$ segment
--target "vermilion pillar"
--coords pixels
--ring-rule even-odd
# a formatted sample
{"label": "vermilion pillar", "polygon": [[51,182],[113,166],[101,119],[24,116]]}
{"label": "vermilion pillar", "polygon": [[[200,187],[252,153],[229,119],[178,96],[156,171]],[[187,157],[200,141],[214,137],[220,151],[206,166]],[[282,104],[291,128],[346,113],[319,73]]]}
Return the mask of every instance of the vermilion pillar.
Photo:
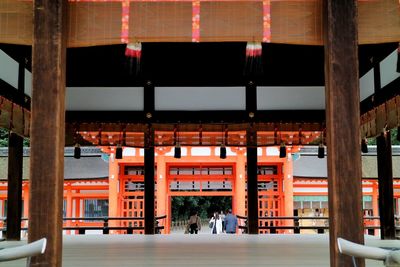
{"label": "vermilion pillar", "polygon": [[[164,157],[165,152],[165,148],[158,148],[157,151],[156,163],[157,169],[157,189],[156,193],[157,199],[157,216],[161,216],[166,215],[166,200],[167,202],[166,195],[166,174],[165,155]],[[171,218],[166,218],[166,224],[169,224]],[[166,228],[166,225],[163,226]]]}
{"label": "vermilion pillar", "polygon": [[[118,160],[115,160],[115,155],[112,151],[112,153],[110,153],[109,162],[109,213],[109,217],[116,217],[120,216],[120,214],[118,208],[118,182],[119,178],[118,171],[119,170],[118,165]],[[119,222],[119,221],[114,220],[110,220],[109,223],[110,227],[118,226]],[[112,233],[116,230],[111,230],[111,234]]]}
{"label": "vermilion pillar", "polygon": [[[66,217],[69,218],[73,217],[72,212],[72,195],[71,184],[68,184],[66,190],[67,190],[66,199]],[[72,221],[71,220],[67,220],[66,222],[66,226],[68,227],[72,225]],[[67,230],[67,234],[70,234],[70,230]]]}
{"label": "vermilion pillar", "polygon": [[[290,153],[288,157],[287,157],[284,162],[283,167],[283,178],[284,200],[284,205],[285,209],[284,212],[284,216],[293,217],[293,161]],[[285,220],[285,225],[291,225],[294,223],[293,222],[289,220]],[[287,230],[291,232],[293,230]]]}
{"label": "vermilion pillar", "polygon": [[238,214],[236,215],[245,216],[246,206],[245,208],[246,184],[245,182],[246,178],[246,172],[245,168],[246,164],[245,149],[240,150],[238,148],[237,153],[236,171],[235,192],[235,196],[234,196],[236,211],[235,209],[234,213]]}
{"label": "vermilion pillar", "polygon": [[[378,186],[376,182],[373,182],[372,189],[372,202],[373,216],[379,216],[378,198]],[[374,220],[373,226],[379,226],[379,220]],[[374,230],[374,235],[377,235],[379,232],[379,230],[377,229]]]}

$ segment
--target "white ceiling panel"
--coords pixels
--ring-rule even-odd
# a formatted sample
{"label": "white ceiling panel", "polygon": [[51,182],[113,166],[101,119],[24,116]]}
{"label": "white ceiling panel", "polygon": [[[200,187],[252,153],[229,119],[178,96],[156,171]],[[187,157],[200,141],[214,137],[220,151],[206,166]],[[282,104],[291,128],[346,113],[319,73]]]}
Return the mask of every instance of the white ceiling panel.
{"label": "white ceiling panel", "polygon": [[374,76],[373,69],[370,70],[370,71],[365,74],[361,79],[360,77],[360,99],[361,101],[374,94]]}
{"label": "white ceiling panel", "polygon": [[392,53],[380,63],[381,75],[381,86],[382,88],[397,78],[400,77],[400,73],[396,73],[396,67],[398,55],[397,54],[397,50],[396,50]]}
{"label": "white ceiling panel", "polygon": [[16,88],[18,87],[18,63],[1,50],[0,51],[0,79],[4,80],[6,82]]}
{"label": "white ceiling panel", "polygon": [[257,109],[260,110],[318,110],[325,109],[325,90],[322,86],[320,87],[257,87]]}
{"label": "white ceiling panel", "polygon": [[66,109],[73,111],[79,110],[84,111],[139,111],[143,110],[143,87],[68,87],[66,91]]}
{"label": "white ceiling panel", "polygon": [[246,101],[245,96],[245,87],[155,87],[155,110],[186,110],[190,111],[201,110],[245,110]]}

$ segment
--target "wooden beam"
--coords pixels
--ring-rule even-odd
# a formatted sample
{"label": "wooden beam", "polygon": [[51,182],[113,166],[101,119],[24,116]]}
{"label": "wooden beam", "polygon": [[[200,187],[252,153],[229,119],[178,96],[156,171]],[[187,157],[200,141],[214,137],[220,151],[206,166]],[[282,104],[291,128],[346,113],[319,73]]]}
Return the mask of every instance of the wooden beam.
{"label": "wooden beam", "polygon": [[30,108],[31,100],[29,96],[25,96],[22,92],[18,90],[6,82],[4,80],[0,79],[0,96],[4,97],[10,101],[28,110],[30,110]]}
{"label": "wooden beam", "polygon": [[247,202],[248,224],[248,234],[258,234],[258,190],[257,167],[257,149],[256,145],[257,141],[257,133],[254,129],[250,128],[247,131],[247,184],[247,193],[248,197]]}
{"label": "wooden beam", "polygon": [[155,108],[155,89],[154,85],[151,81],[147,81],[145,84],[144,89],[144,111],[146,115],[146,119],[151,120],[154,114]]}
{"label": "wooden beam", "polygon": [[398,77],[390,83],[385,86],[380,90],[379,90],[369,97],[365,99],[361,102],[361,115],[366,113],[383,104],[391,99],[396,97],[396,96],[400,95],[400,77]]}
{"label": "wooden beam", "polygon": [[393,189],[392,155],[391,140],[391,136],[390,131],[386,131],[386,132],[377,137],[377,152],[378,172],[379,204],[380,225],[381,235],[381,239],[395,239],[396,232],[395,229],[394,204]]}
{"label": "wooden beam", "polygon": [[7,240],[20,240],[21,227],[22,207],[22,181],[23,159],[23,138],[14,133],[10,133],[9,138],[8,161],[8,172],[7,207],[7,232],[6,236]]}
{"label": "wooden beam", "polygon": [[34,26],[32,72],[32,106],[31,129],[30,183],[31,189],[29,207],[29,242],[45,237],[47,238],[47,246],[44,254],[31,259],[30,266],[41,267],[60,267],[62,263],[62,231],[64,168],[65,100],[65,82],[67,22],[67,0],[35,0],[34,5]]}
{"label": "wooden beam", "polygon": [[[256,84],[252,81],[249,81],[247,85],[246,86],[246,111],[249,116],[249,118],[254,118],[255,113],[257,110],[257,88]],[[253,113],[252,114],[252,115],[249,114]]]}
{"label": "wooden beam", "polygon": [[144,166],[145,170],[144,179],[145,192],[144,193],[144,205],[145,227],[145,234],[152,235],[156,232],[154,230],[155,220],[155,207],[154,203],[155,199],[155,181],[154,177],[155,173],[154,171],[155,167],[154,134],[154,131],[149,124],[148,130],[145,133]]}
{"label": "wooden beam", "polygon": [[[325,123],[325,110],[258,110],[255,119],[250,119],[246,110],[215,110],[213,111],[154,111],[152,118],[153,123],[200,123],[204,124],[211,123],[246,123],[251,121],[266,123],[270,122],[281,123]],[[142,111],[66,111],[66,123],[91,123],[95,122],[108,123],[148,123],[146,116],[146,112]]]}
{"label": "wooden beam", "polygon": [[[353,266],[352,258],[339,253],[337,242],[338,236],[360,244],[364,244],[362,213],[361,157],[360,144],[360,106],[358,59],[357,16],[357,0],[345,1],[337,1],[325,0],[323,10],[324,17],[325,47],[325,73],[326,95],[326,109],[328,160],[328,181],[330,224],[330,267],[348,267]],[[365,266],[365,259],[357,259],[357,266],[361,267]]]}
{"label": "wooden beam", "polygon": [[375,62],[375,58],[374,60],[374,66],[373,70],[374,80],[374,93],[375,93],[379,92],[382,88],[381,87],[381,83],[380,66],[380,62]]}

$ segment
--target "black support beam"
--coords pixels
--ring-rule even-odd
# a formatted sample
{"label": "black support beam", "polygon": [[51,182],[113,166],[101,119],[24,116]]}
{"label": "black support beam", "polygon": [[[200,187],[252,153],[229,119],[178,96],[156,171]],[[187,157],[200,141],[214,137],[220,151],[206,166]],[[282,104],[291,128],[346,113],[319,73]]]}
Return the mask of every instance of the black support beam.
{"label": "black support beam", "polygon": [[144,108],[145,116],[147,120],[152,120],[153,116],[154,116],[155,106],[155,89],[154,85],[151,81],[147,81],[144,86]]}
{"label": "black support beam", "polygon": [[253,118],[252,114],[251,116],[250,114],[252,113],[254,114],[257,110],[257,87],[253,81],[249,81],[247,85],[246,86],[246,110],[249,115],[249,117]]}
{"label": "black support beam", "polygon": [[[200,122],[205,124],[210,123],[236,123],[259,122],[268,123],[266,122],[287,123],[293,122],[308,123],[325,123],[325,110],[285,110],[257,111],[254,120],[250,119],[246,110],[216,110],[214,111],[155,111],[152,115],[152,122],[157,123],[198,123]],[[148,123],[147,113],[144,111],[66,111],[66,123],[91,123],[95,122],[102,123]]]}
{"label": "black support beam", "polygon": [[380,225],[381,235],[381,239],[395,239],[395,228],[393,188],[392,158],[391,137],[390,131],[386,131],[377,137],[377,152],[378,172],[379,204]]}
{"label": "black support beam", "polygon": [[22,181],[23,159],[23,138],[19,136],[14,133],[10,133],[9,138],[8,161],[8,178],[7,201],[7,224],[6,232],[7,230],[6,239],[9,240],[20,240],[21,225],[22,209]]}
{"label": "black support beam", "polygon": [[144,205],[145,227],[145,234],[149,235],[153,235],[155,232],[154,225],[155,227],[155,207],[154,203],[155,199],[155,181],[154,177],[155,173],[154,169],[155,169],[154,132],[150,125],[145,133],[144,163],[145,172],[144,177],[144,185],[145,189],[144,196]]}
{"label": "black support beam", "polygon": [[255,130],[250,127],[247,131],[247,144],[248,142],[247,151],[247,193],[248,197],[247,201],[248,221],[248,234],[258,234],[258,190],[257,167],[257,149],[256,145],[257,133]]}

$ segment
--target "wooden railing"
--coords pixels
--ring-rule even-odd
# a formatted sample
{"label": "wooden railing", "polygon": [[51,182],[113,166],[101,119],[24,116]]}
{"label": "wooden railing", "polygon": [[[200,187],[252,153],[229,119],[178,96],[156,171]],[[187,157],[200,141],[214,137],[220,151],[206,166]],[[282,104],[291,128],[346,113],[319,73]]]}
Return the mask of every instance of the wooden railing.
{"label": "wooden railing", "polygon": [[[188,224],[189,219],[185,220],[181,219],[182,220],[176,220],[171,222],[171,231],[180,231],[180,230],[184,231]],[[209,219],[205,218],[201,218],[201,229],[207,229],[209,224]]]}
{"label": "wooden railing", "polygon": [[[286,230],[292,230],[292,233],[296,234],[300,234],[302,230],[313,230],[317,233],[322,234],[329,228],[329,217],[311,217],[293,216],[289,217],[281,216],[275,217],[258,217],[259,223],[258,229],[263,233],[268,233],[272,234],[281,233],[291,233]],[[364,218],[364,228],[369,234],[373,235],[374,229],[380,229],[379,222],[380,217],[373,217],[369,216]],[[238,215],[238,227],[243,233],[247,233],[247,217],[242,216]],[[396,229],[400,230],[400,224],[396,224]],[[307,221],[308,224],[303,222]],[[399,220],[396,218],[396,222]]]}
{"label": "wooden railing", "polygon": [[[111,226],[108,224],[112,221],[144,221],[144,217],[70,217],[63,218],[63,222],[64,220],[63,230],[76,230],[80,234],[85,234],[86,231],[91,230],[102,230],[102,234],[109,234],[111,229],[112,230],[126,231],[127,234],[133,234],[136,230],[144,231],[144,226]],[[155,218],[155,233],[160,234],[164,227],[167,216],[163,215]],[[21,230],[26,231],[28,230],[27,218],[21,218]],[[3,233],[3,236],[5,236],[6,228],[6,218],[0,218],[0,222],[2,222],[2,226],[0,229]],[[67,225],[66,221],[71,221],[73,225]]]}

